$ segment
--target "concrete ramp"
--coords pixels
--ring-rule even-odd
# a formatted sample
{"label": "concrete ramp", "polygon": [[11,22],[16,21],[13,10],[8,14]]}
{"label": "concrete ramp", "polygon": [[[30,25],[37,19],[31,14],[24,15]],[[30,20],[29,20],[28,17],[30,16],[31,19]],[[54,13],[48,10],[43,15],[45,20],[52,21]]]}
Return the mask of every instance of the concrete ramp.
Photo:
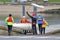
{"label": "concrete ramp", "polygon": [[60,30],[60,24],[55,24],[57,25],[50,25],[47,27],[46,28],[46,33],[53,32],[57,30]]}

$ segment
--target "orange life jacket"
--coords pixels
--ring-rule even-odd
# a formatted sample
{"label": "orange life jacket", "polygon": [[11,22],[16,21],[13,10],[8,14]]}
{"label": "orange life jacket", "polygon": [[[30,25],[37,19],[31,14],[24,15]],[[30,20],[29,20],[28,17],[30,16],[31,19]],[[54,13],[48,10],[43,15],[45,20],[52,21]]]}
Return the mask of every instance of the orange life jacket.
{"label": "orange life jacket", "polygon": [[24,17],[21,21],[21,23],[26,23],[27,21]]}
{"label": "orange life jacket", "polygon": [[8,17],[8,21],[7,19],[8,22],[12,22],[12,17]]}

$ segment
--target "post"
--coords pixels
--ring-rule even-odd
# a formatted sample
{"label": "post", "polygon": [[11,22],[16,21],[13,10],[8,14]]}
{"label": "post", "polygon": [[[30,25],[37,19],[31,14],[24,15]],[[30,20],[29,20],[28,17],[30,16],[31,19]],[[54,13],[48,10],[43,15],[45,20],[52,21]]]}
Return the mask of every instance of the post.
{"label": "post", "polygon": [[22,8],[22,14],[23,12],[22,16],[25,16],[25,5],[23,3]]}
{"label": "post", "polygon": [[15,2],[15,0],[11,0],[11,3],[14,4]]}
{"label": "post", "polygon": [[6,0],[4,0],[3,3],[4,4],[6,4]]}
{"label": "post", "polygon": [[22,4],[22,14],[23,12],[22,16],[25,16],[25,5],[24,5],[27,0],[20,0],[20,1]]}
{"label": "post", "polygon": [[20,0],[17,0],[18,3],[20,3]]}
{"label": "post", "polygon": [[[37,7],[33,6],[33,10],[35,14],[36,16],[37,14]],[[34,3],[35,3],[35,2],[34,1]]]}
{"label": "post", "polygon": [[37,14],[37,9],[34,5],[34,9],[33,9],[36,16]]}

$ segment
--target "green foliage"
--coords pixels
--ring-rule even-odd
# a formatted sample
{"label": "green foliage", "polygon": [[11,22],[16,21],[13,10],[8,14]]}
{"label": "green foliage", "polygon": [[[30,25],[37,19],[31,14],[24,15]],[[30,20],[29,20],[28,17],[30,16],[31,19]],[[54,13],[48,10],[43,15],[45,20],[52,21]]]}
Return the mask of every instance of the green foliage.
{"label": "green foliage", "polygon": [[[48,0],[48,2],[60,2],[60,0]],[[41,2],[45,0],[31,0],[37,2]]]}
{"label": "green foliage", "polygon": [[60,0],[48,0],[48,2],[60,2]]}
{"label": "green foliage", "polygon": [[[48,0],[48,2],[60,2],[60,0]],[[7,2],[11,2],[11,0],[0,0],[0,2],[5,2],[3,1]],[[33,0],[31,1],[39,2],[43,2],[43,0]],[[16,1],[18,0],[14,0]]]}
{"label": "green foliage", "polygon": [[0,2],[11,2],[11,0],[0,0]]}

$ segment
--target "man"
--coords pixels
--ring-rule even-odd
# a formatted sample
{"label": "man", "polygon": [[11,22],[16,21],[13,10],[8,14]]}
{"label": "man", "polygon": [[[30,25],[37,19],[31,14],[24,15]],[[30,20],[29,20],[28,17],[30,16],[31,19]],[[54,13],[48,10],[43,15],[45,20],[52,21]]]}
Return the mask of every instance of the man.
{"label": "man", "polygon": [[29,12],[26,12],[28,16],[32,19],[32,27],[33,35],[36,34],[37,34],[36,26],[36,22],[37,18],[36,20],[35,15],[33,12],[32,16],[27,13]]}
{"label": "man", "polygon": [[42,15],[38,15],[37,18],[37,22],[39,29],[40,34],[42,34],[42,25],[44,18]]}
{"label": "man", "polygon": [[12,26],[14,22],[14,20],[11,14],[9,14],[9,15],[5,20],[6,23],[8,27],[8,35],[10,36],[11,35],[12,27]]}

